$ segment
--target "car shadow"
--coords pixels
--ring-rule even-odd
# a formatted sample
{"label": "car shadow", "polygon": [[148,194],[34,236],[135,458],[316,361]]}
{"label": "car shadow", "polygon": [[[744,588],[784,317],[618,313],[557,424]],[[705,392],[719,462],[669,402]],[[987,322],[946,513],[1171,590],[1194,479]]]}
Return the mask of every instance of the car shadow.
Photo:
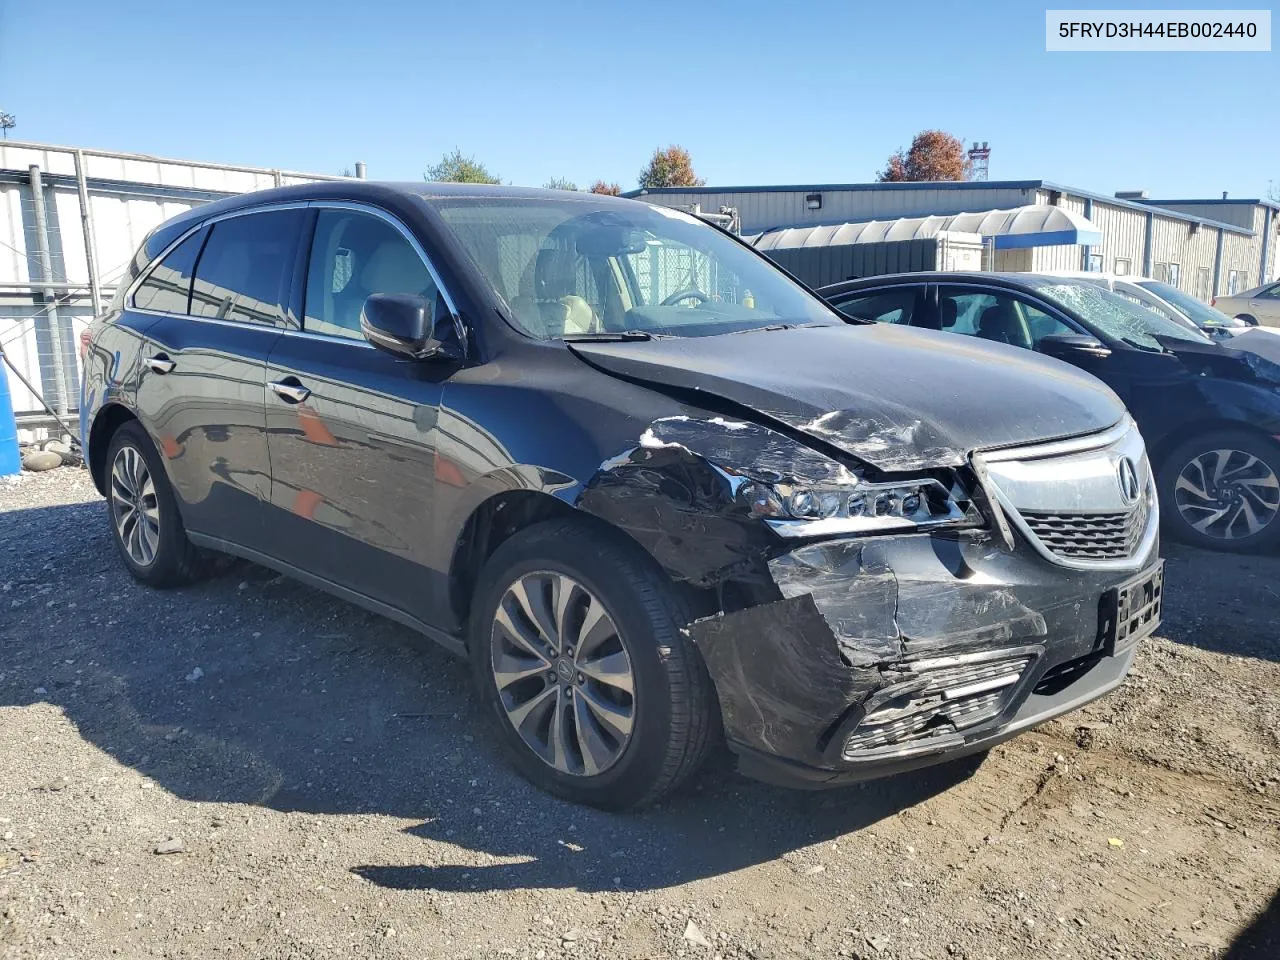
{"label": "car shadow", "polygon": [[1209,551],[1166,540],[1161,547],[1166,561],[1162,636],[1179,643],[1223,654],[1280,661],[1280,642],[1276,639],[1275,612],[1280,605],[1280,556],[1275,553],[1233,553]]}
{"label": "car shadow", "polygon": [[118,558],[99,502],[0,512],[0,707],[46,702],[61,708],[83,739],[182,799],[321,814],[379,814],[415,821],[405,832],[491,855],[482,868],[424,862],[416,865],[366,864],[354,869],[382,887],[452,890],[560,886],[589,890],[653,888],[729,872],[853,832],[946,789],[973,774],[976,760],[830,793],[800,793],[743,780],[722,757],[683,792],[653,811],[616,816],[558,801],[520,779],[502,758],[472,697],[467,665],[397,624],[253,565],[236,562],[198,585],[166,592],[135,584]]}
{"label": "car shadow", "polygon": [[1268,905],[1236,939],[1222,956],[1222,960],[1273,960],[1280,955],[1280,889],[1278,889]]}
{"label": "car shadow", "polygon": [[504,891],[525,888],[567,888],[585,892],[632,891],[674,886],[782,858],[792,863],[798,873],[822,870],[818,847],[867,827],[963,782],[977,770],[982,759],[968,758],[924,771],[820,793],[793,791],[748,781],[736,776],[726,755],[689,788],[656,808],[625,816],[561,805],[552,824],[540,823],[534,810],[505,816],[505,802],[480,811],[471,822],[452,827],[445,821],[428,820],[405,831],[415,836],[447,841],[498,859],[483,866],[428,863],[413,865],[363,865],[354,872],[380,886],[400,890],[430,889],[453,892]]}

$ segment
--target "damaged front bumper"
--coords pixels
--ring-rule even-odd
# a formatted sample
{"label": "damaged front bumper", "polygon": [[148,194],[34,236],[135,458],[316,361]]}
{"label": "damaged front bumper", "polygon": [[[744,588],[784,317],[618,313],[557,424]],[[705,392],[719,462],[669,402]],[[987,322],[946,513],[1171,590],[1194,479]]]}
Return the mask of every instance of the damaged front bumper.
{"label": "damaged front bumper", "polygon": [[768,570],[779,597],[693,622],[688,631],[704,657],[719,696],[726,734],[744,773],[772,782],[819,787],[884,776],[977,752],[1101,696],[1123,682],[1139,640],[1158,625],[1162,585],[1156,541],[1123,569],[1067,570],[1050,562],[1020,538],[1012,550],[978,532],[832,540],[809,544],[769,561]]}

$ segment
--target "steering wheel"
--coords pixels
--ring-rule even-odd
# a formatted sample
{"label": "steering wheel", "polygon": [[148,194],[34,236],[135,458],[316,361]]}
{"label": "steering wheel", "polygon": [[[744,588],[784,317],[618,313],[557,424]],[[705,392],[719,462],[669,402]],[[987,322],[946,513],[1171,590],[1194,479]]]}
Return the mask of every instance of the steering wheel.
{"label": "steering wheel", "polygon": [[711,300],[710,296],[695,288],[690,287],[672,294],[662,300],[660,305],[665,306],[673,305],[683,300],[690,299],[695,299],[701,303],[705,303]]}

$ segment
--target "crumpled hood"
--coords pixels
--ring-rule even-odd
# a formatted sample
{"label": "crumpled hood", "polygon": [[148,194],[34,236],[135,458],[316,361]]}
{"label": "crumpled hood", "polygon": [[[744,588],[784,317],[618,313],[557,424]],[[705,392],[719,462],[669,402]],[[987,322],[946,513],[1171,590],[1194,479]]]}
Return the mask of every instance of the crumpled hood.
{"label": "crumpled hood", "polygon": [[1190,367],[1204,369],[1215,375],[1248,382],[1260,382],[1272,385],[1280,385],[1280,334],[1255,328],[1236,335],[1228,340],[1200,343],[1165,337],[1157,338],[1163,347]]}
{"label": "crumpled hood", "polygon": [[1025,350],[946,334],[880,325],[812,327],[702,337],[620,342],[576,342],[568,345],[579,357],[605,372],[635,381],[714,395],[772,418],[834,446],[879,469],[889,471],[960,465],[971,451],[1073,436],[1105,429],[1119,421],[1126,413],[1120,400],[1099,380],[1066,364]]}

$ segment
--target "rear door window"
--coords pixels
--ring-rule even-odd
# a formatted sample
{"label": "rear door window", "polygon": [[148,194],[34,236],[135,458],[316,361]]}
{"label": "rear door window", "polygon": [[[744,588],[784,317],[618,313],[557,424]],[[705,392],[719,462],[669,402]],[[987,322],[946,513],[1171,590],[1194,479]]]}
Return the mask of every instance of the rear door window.
{"label": "rear door window", "polygon": [[287,301],[293,259],[304,216],[300,210],[276,210],[237,216],[215,223],[197,264],[192,291],[190,314],[201,317],[277,327],[287,326],[283,304]]}
{"label": "rear door window", "polygon": [[186,314],[188,310],[193,269],[205,235],[205,230],[197,230],[162,259],[138,287],[133,296],[133,307],[137,309],[165,313]]}
{"label": "rear door window", "polygon": [[917,311],[919,295],[923,288],[914,286],[885,290],[862,292],[833,304],[840,313],[850,318],[905,325],[910,324]]}

